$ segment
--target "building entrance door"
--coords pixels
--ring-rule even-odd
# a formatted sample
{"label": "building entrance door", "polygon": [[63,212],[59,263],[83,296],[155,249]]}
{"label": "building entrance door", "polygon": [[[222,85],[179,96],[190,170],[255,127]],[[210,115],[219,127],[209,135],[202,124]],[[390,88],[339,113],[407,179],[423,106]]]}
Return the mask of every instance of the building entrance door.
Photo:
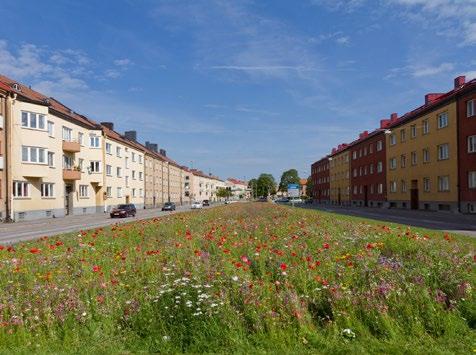
{"label": "building entrance door", "polygon": [[128,195],[126,195],[126,204],[129,204],[130,202],[130,196]]}
{"label": "building entrance door", "polygon": [[416,180],[412,180],[411,185],[411,209],[416,210],[419,208],[419,198],[418,181]]}
{"label": "building entrance door", "polygon": [[72,203],[73,189],[73,185],[69,184],[66,184],[65,187],[65,196],[64,194],[65,202],[65,213],[66,215],[70,215],[72,212]]}

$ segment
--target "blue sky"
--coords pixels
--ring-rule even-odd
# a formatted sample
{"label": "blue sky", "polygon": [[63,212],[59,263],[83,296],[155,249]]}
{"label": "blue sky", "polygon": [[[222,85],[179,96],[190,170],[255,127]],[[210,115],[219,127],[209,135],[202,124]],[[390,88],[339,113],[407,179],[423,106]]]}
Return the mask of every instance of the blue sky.
{"label": "blue sky", "polygon": [[60,100],[74,109],[98,121],[114,121],[118,131],[137,129],[140,142],[155,141],[176,161],[224,177],[249,178],[268,171],[278,178],[284,169],[297,168],[301,175],[309,174],[311,163],[329,152],[334,145],[354,140],[360,131],[375,129],[380,119],[394,112],[402,114],[422,104],[425,93],[451,90],[453,78],[462,74],[476,78],[476,0],[309,0],[289,1],[275,0],[107,1],[29,1],[16,0],[2,3],[0,10],[0,73],[10,76]]}

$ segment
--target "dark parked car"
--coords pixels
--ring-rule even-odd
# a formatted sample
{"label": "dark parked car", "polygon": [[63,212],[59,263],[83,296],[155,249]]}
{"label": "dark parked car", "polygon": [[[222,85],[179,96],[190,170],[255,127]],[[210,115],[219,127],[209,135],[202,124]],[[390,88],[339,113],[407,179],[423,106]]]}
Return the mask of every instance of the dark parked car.
{"label": "dark parked car", "polygon": [[210,206],[209,200],[203,200],[202,205],[205,206]]}
{"label": "dark parked car", "polygon": [[136,213],[136,208],[134,204],[123,204],[119,205],[111,211],[110,216],[112,218],[119,217],[124,218],[130,216],[135,217]]}
{"label": "dark parked car", "polygon": [[176,209],[176,205],[174,203],[170,202],[167,202],[163,205],[162,210],[163,211],[175,211]]}
{"label": "dark parked car", "polygon": [[312,204],[313,203],[313,199],[310,198],[305,200],[305,204]]}

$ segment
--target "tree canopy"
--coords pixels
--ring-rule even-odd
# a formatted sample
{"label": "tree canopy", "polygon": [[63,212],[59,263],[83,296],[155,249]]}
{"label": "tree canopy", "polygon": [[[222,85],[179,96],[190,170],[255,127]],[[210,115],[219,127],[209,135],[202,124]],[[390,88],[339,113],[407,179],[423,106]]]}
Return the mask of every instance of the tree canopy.
{"label": "tree canopy", "polygon": [[233,194],[231,190],[227,188],[219,188],[217,192],[216,191],[216,196],[222,198],[228,198],[232,196]]}
{"label": "tree canopy", "polygon": [[296,169],[289,169],[291,170],[284,171],[281,177],[281,178],[279,186],[279,190],[283,192],[287,191],[288,185],[289,184],[299,184],[299,178],[298,173]]}
{"label": "tree canopy", "polygon": [[276,183],[274,177],[270,174],[266,173],[262,173],[257,179],[251,179],[248,185],[252,192],[252,196],[257,197],[264,197],[276,194]]}

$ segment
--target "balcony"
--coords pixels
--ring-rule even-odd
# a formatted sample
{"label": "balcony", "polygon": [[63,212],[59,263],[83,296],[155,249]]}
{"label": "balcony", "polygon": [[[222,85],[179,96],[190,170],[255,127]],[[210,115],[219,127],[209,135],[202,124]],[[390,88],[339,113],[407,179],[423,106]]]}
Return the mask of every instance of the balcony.
{"label": "balcony", "polygon": [[80,180],[81,178],[81,171],[70,169],[63,169],[63,180]]}
{"label": "balcony", "polygon": [[80,152],[81,148],[81,146],[79,142],[71,141],[64,141],[64,139],[62,143],[63,151],[75,153]]}

